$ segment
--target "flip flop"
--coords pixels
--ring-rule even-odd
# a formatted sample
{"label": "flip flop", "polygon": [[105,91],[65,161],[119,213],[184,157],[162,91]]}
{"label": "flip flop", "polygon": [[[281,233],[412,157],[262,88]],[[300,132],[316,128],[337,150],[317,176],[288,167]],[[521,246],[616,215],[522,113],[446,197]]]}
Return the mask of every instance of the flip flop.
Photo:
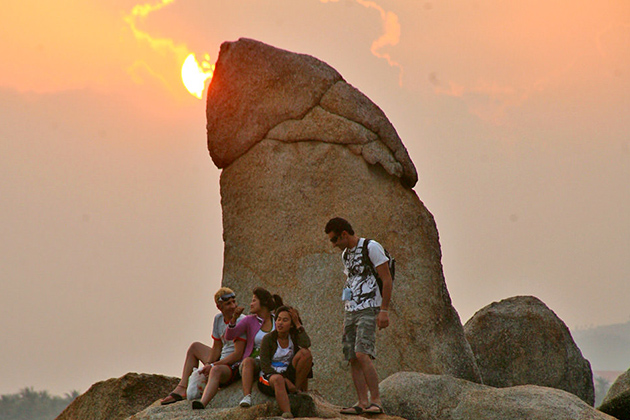
{"label": "flip flop", "polygon": [[364,411],[361,406],[355,405],[357,406],[343,408],[340,412],[341,414],[348,415],[359,415],[363,413]]}
{"label": "flip flop", "polygon": [[205,407],[201,401],[196,400],[192,402],[192,409],[205,409]]}
{"label": "flip flop", "polygon": [[[383,408],[379,405],[375,403],[371,403],[367,408],[363,410],[363,413],[368,414],[382,414],[384,413]],[[376,410],[369,410],[373,407],[376,407]]]}
{"label": "flip flop", "polygon": [[[175,403],[183,400],[185,398],[179,394],[175,393],[176,392],[172,392],[163,400],[161,401],[161,405],[167,405]],[[169,401],[165,401],[166,398],[167,398],[170,397],[173,399]]]}

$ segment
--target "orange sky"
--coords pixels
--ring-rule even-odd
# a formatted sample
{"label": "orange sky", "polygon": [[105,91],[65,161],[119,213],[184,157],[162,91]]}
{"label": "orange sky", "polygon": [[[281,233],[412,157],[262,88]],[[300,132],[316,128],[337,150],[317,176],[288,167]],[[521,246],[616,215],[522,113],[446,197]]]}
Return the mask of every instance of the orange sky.
{"label": "orange sky", "polygon": [[[24,0],[5,7],[0,18],[0,104],[3,110],[0,127],[3,204],[0,249],[0,329],[8,343],[0,347],[0,358],[14,362],[0,366],[0,394],[31,385],[58,393],[85,389],[94,382],[134,370],[179,375],[181,354],[192,340],[208,340],[213,307],[204,303],[220,282],[222,257],[219,172],[212,164],[205,145],[205,103],[188,94],[180,78],[180,67],[188,52],[215,61],[221,42],[246,37],[323,59],[380,106],[396,127],[418,169],[420,180],[415,190],[434,216],[439,228],[447,286],[463,322],[487,303],[518,294],[533,294],[549,305],[571,328],[628,321],[630,227],[630,1],[490,1],[244,0],[236,2],[176,0],[133,22],[137,30],[164,46],[156,47],[132,29],[134,1]],[[33,380],[24,369],[36,360],[48,367]],[[89,374],[75,368],[93,364]],[[190,302],[194,292],[202,304]]]}

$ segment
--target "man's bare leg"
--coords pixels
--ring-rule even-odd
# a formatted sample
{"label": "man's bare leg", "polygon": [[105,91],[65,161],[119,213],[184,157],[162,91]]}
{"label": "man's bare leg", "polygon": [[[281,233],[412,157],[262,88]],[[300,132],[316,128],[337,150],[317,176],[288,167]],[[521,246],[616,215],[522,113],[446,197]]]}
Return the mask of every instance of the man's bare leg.
{"label": "man's bare leg", "polygon": [[[360,369],[364,376],[364,381],[368,390],[370,394],[370,403],[378,404],[379,408],[382,404],[380,397],[379,389],[378,384],[378,376],[375,368],[371,358],[369,355],[362,353],[356,353],[358,364],[360,365]],[[367,406],[367,394],[366,396],[366,408]]]}
{"label": "man's bare leg", "polygon": [[220,384],[227,382],[230,378],[232,374],[231,367],[224,365],[216,365],[211,368],[208,380],[202,396],[201,401],[204,407],[208,405],[218,391]]}
{"label": "man's bare leg", "polygon": [[[210,357],[211,348],[200,342],[195,342],[190,345],[187,351],[180,382],[172,392],[186,398],[186,389],[188,384],[188,380],[194,368],[199,366],[199,362],[205,363]],[[162,402],[168,402],[174,398],[169,395],[162,400]]]}
{"label": "man's bare leg", "polygon": [[[357,393],[358,399],[358,406],[365,409],[368,405],[368,388],[364,372],[363,372],[361,363],[357,357],[350,360],[351,369],[353,382]],[[359,353],[356,354],[359,356]]]}

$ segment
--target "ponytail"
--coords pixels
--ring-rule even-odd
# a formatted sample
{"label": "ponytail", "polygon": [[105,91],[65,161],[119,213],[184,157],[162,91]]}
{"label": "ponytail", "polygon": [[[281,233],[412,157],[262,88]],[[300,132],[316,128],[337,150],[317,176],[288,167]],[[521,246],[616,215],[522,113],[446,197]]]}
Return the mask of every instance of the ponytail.
{"label": "ponytail", "polygon": [[266,307],[271,313],[278,307],[283,306],[283,300],[279,295],[275,294],[272,295],[269,291],[261,287],[257,287],[253,290],[253,294],[259,299],[261,306]]}
{"label": "ponytail", "polygon": [[272,311],[275,309],[280,307],[283,306],[283,299],[278,294],[274,294],[272,297],[273,303],[274,303],[274,307],[272,309],[270,306],[269,310]]}

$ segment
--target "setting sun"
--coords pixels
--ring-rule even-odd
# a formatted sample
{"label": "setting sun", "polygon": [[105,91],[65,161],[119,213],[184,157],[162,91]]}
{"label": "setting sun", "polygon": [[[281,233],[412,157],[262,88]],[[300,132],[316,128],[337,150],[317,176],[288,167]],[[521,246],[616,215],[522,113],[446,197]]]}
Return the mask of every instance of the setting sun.
{"label": "setting sun", "polygon": [[211,79],[214,69],[214,65],[210,65],[208,61],[209,57],[204,60],[201,65],[197,61],[194,54],[191,52],[185,60],[182,66],[181,73],[183,83],[189,92],[194,96],[201,99],[205,86],[206,80]]}

